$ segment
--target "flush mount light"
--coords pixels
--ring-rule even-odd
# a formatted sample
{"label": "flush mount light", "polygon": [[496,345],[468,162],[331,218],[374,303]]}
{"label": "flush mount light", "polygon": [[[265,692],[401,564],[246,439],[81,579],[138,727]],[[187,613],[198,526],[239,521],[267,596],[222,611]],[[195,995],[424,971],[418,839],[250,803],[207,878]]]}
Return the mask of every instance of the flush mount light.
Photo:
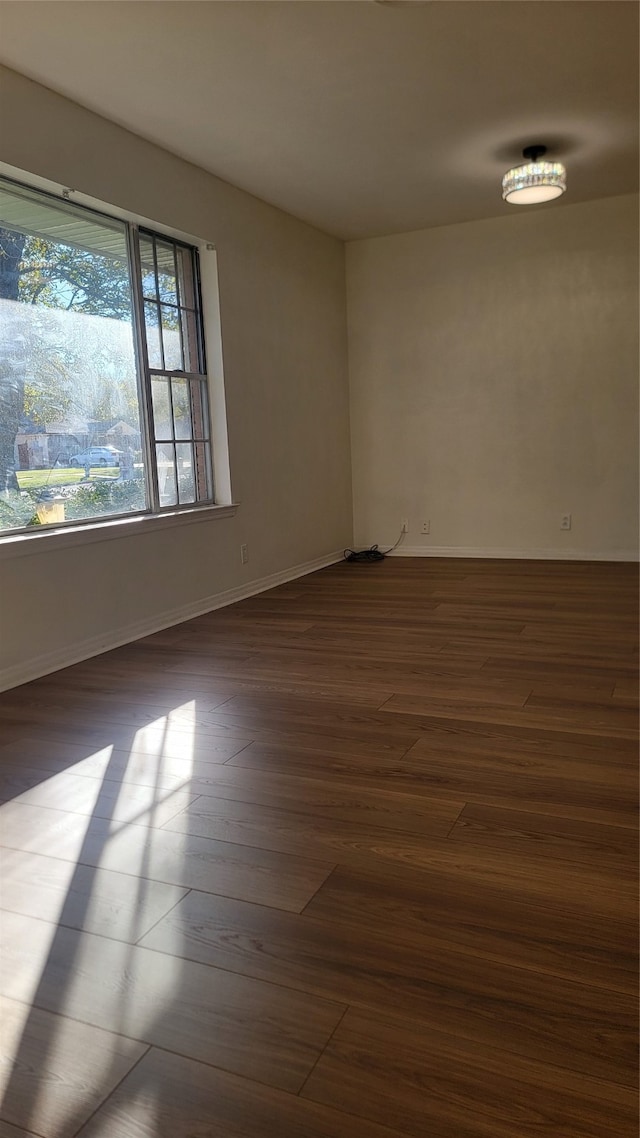
{"label": "flush mount light", "polygon": [[542,160],[546,150],[545,145],[527,146],[523,151],[523,158],[528,159],[527,163],[511,169],[502,178],[502,198],[512,204],[534,204],[552,200],[566,191],[566,171],[564,165],[558,162],[551,162]]}

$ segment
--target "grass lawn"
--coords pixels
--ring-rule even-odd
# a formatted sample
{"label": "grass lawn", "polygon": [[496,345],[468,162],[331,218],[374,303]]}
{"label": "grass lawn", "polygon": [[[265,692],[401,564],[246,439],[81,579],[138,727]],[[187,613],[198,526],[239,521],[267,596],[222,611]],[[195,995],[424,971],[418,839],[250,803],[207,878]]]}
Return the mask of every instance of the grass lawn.
{"label": "grass lawn", "polygon": [[[70,468],[54,468],[50,469],[19,471],[16,474],[20,490],[37,490],[49,487],[76,484],[85,480],[84,468]],[[118,467],[100,467],[91,468],[91,477],[99,479],[103,477],[117,478],[120,472]]]}

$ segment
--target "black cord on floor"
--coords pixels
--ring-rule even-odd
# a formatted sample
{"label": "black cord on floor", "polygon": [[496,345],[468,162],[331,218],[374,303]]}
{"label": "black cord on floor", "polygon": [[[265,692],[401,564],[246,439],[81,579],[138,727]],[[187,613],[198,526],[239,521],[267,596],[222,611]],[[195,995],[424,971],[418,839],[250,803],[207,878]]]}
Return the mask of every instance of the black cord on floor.
{"label": "black cord on floor", "polygon": [[386,555],[394,551],[403,539],[405,532],[403,528],[395,544],[386,551],[381,551],[376,543],[367,549],[356,551],[349,549],[344,549],[344,557],[347,562],[360,563],[365,563],[378,562],[384,559]]}
{"label": "black cord on floor", "polygon": [[347,562],[369,562],[380,561],[385,558],[385,553],[379,550],[378,545],[374,545],[368,549],[356,551],[349,549],[344,549],[344,557]]}

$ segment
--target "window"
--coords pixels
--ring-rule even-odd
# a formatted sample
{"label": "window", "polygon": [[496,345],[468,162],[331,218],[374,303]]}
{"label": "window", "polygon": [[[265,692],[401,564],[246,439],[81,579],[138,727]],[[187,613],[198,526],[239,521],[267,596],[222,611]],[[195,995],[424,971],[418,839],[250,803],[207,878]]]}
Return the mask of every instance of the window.
{"label": "window", "polygon": [[139,513],[158,514],[214,503],[209,409],[197,248],[6,180],[0,180],[0,535],[43,526],[59,526]]}

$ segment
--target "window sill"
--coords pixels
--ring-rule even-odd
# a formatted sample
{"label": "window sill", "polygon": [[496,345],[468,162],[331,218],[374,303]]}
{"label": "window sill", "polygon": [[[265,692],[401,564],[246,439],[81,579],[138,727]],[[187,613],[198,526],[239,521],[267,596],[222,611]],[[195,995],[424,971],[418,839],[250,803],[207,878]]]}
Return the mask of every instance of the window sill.
{"label": "window sill", "polygon": [[42,531],[10,535],[0,538],[0,560],[35,554],[60,550],[143,534],[150,534],[167,529],[235,516],[237,503],[229,505],[206,506],[190,510],[154,515],[147,514],[90,523],[85,525],[66,528],[53,528]]}

